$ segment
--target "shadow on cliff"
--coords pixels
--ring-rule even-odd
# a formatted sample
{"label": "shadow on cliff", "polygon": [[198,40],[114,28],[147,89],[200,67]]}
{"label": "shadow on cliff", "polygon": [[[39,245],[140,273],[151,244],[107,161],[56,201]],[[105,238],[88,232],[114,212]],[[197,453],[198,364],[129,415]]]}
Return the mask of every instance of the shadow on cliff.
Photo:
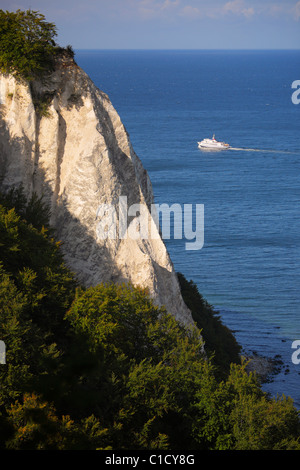
{"label": "shadow on cliff", "polygon": [[[34,193],[42,199],[50,212],[50,225],[56,240],[61,242],[61,248],[66,264],[80,284],[87,287],[102,282],[131,282],[130,272],[126,278],[118,268],[110,252],[105,245],[96,242],[96,234],[88,230],[68,209],[68,201],[64,194],[60,194],[60,167],[64,152],[64,146],[67,130],[67,124],[58,112],[61,145],[58,146],[56,158],[56,179],[52,187],[47,181],[47,176],[39,165],[40,153],[38,138],[40,118],[36,110],[35,117],[35,141],[30,141],[24,132],[22,137],[15,137],[11,136],[2,114],[4,107],[0,106],[0,191],[5,193],[13,187],[17,188],[21,186],[28,201]],[[100,94],[101,100],[95,96],[99,105],[97,112],[98,121],[103,127],[97,130],[103,135],[109,153],[110,161],[119,179],[120,190],[122,195],[128,195],[128,206],[141,201],[140,189],[147,204],[151,203],[152,192],[147,173],[132,149],[127,132],[124,127],[130,150],[130,156],[121,150],[115,131],[115,127],[109,113],[105,108],[104,99],[110,105],[107,95],[94,86],[92,82],[88,82],[89,89],[81,90],[81,94],[72,93],[68,106],[77,108],[83,105],[83,99],[86,93]],[[176,304],[176,295],[180,296],[180,289],[174,293],[174,273],[152,261],[156,279],[155,283],[158,296],[157,300],[161,305],[167,298],[171,312],[170,305]],[[64,79],[68,80],[74,71],[64,70]],[[128,216],[128,226],[132,220]]]}
{"label": "shadow on cliff", "polygon": [[[141,163],[134,151],[131,145],[129,136],[117,112],[114,108],[107,94],[98,88],[87,74],[73,61],[66,64],[62,63],[53,74],[41,81],[33,82],[30,87],[33,103],[46,102],[50,96],[49,106],[53,99],[59,100],[61,106],[65,107],[69,111],[74,107],[78,112],[85,104],[85,98],[91,95],[94,105],[94,111],[98,119],[97,130],[104,140],[108,151],[110,163],[118,177],[120,184],[123,188],[129,185],[131,181],[137,181],[138,185],[132,185],[128,197],[129,206],[139,201],[140,198],[139,187],[149,208],[152,201],[149,196],[152,192],[150,180],[147,171],[143,168]],[[122,125],[130,151],[130,155],[127,155],[120,147],[115,130],[115,126],[111,119],[110,112],[106,109],[106,105],[111,108],[111,113],[116,118],[118,126]],[[56,110],[59,116],[59,129],[62,134],[66,132],[67,126],[57,108]],[[39,116],[38,112],[39,108],[36,107],[37,135],[39,130]],[[61,160],[58,155],[58,165]]]}
{"label": "shadow on cliff", "polygon": [[[132,205],[139,202],[141,197],[140,190],[149,209],[152,202],[150,195],[152,195],[152,189],[149,177],[145,168],[143,168],[141,161],[132,148],[129,135],[118,114],[114,108],[108,96],[91,82],[92,86],[91,92],[99,106],[95,111],[98,120],[102,127],[97,128],[98,132],[102,135],[105,141],[109,154],[110,163],[119,179],[121,187],[125,189],[122,195],[127,195],[128,199],[128,205]],[[111,118],[109,113],[105,107],[105,102],[112,107],[112,113],[123,128],[126,139],[126,144],[128,144],[130,155],[127,155],[120,147],[115,130],[115,126]],[[131,181],[135,181],[138,183],[130,185],[130,194],[126,194]]]}
{"label": "shadow on cliff", "polygon": [[40,198],[47,210],[50,218],[48,227],[56,240],[60,242],[66,264],[80,284],[87,286],[97,284],[92,282],[93,274],[88,266],[98,264],[100,272],[104,273],[102,282],[114,282],[121,279],[121,274],[117,268],[109,252],[105,246],[100,246],[92,235],[68,209],[66,200],[57,196],[46,179],[45,172],[38,165],[38,155],[35,155],[35,161],[24,162],[24,149],[33,154],[35,142],[30,142],[26,136],[20,137],[12,137],[7,129],[0,105],[0,193],[7,194],[11,189],[22,190],[27,202],[35,195]]}

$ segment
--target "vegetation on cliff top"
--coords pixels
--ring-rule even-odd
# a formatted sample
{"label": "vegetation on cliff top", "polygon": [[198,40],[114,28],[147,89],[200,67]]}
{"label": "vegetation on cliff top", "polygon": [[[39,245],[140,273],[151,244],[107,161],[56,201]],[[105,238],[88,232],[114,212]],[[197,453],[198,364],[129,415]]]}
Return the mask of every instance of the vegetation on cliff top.
{"label": "vegetation on cliff top", "polygon": [[[27,205],[21,191],[13,191],[5,196],[0,196],[0,339],[6,343],[6,364],[0,364],[0,449],[7,449],[227,449],[299,449],[300,426],[298,413],[289,398],[269,399],[261,390],[256,375],[245,373],[245,364],[224,364],[226,371],[220,375],[221,363],[214,365],[213,360],[202,356],[202,337],[198,328],[190,330],[180,324],[162,308],[155,307],[145,290],[131,286],[101,285],[86,290],[77,284],[72,274],[64,264],[59,245],[48,226],[46,209],[39,198],[33,197]],[[234,343],[228,340],[228,330],[223,337],[220,321],[209,317],[211,311],[193,285],[180,276],[184,294],[199,322],[208,327],[205,336],[210,349],[229,359]]]}
{"label": "vegetation on cliff top", "polygon": [[24,79],[29,81],[48,73],[53,70],[56,60],[60,55],[65,54],[72,56],[74,55],[71,47],[62,48],[57,45],[54,39],[57,34],[55,25],[46,21],[44,15],[38,12],[32,10],[11,12],[0,10],[0,71],[4,73],[10,73],[20,79]]}

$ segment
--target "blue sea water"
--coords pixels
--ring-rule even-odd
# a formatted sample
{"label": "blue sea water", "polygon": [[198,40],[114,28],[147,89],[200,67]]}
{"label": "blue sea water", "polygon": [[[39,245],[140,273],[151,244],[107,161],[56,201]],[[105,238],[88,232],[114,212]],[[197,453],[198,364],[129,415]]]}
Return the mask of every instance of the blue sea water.
{"label": "blue sea water", "polygon": [[[223,322],[232,330],[246,353],[256,353],[282,360],[281,368],[263,388],[274,396],[283,394],[293,398],[296,406],[300,408],[300,364],[292,363],[292,342],[300,339],[300,236],[300,184],[300,106],[292,103],[292,82],[300,79],[300,51],[113,51],[84,50],[76,52],[75,60],[90,76],[96,85],[109,95],[128,132],[135,151],[150,175],[157,203],[204,204],[204,247],[197,251],[186,251],[185,240],[165,240],[176,270],[195,282],[203,296],[219,311]],[[208,152],[198,150],[197,141],[213,135],[219,140],[228,141],[235,150]]]}

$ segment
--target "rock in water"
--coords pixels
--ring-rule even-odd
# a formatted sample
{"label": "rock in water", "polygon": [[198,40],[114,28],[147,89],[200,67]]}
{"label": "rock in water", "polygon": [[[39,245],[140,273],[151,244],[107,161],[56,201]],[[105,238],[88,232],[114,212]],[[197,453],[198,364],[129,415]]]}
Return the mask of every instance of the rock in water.
{"label": "rock in water", "polygon": [[[80,282],[87,286],[95,285],[101,282],[127,282],[147,288],[155,303],[162,305],[180,321],[187,324],[192,323],[191,314],[182,299],[176,274],[165,245],[153,223],[148,238],[142,235],[140,213],[126,213],[125,208],[138,203],[143,209],[143,214],[151,224],[151,205],[155,202],[149,176],[132,148],[129,137],[117,113],[107,95],[98,89],[84,71],[72,61],[68,64],[62,63],[45,80],[28,83],[17,82],[11,75],[0,75],[0,186],[3,191],[22,185],[28,198],[34,193],[44,197],[51,210],[51,225],[55,228],[57,236],[62,242],[62,248],[67,265],[75,272]],[[110,234],[106,239],[103,233]]]}

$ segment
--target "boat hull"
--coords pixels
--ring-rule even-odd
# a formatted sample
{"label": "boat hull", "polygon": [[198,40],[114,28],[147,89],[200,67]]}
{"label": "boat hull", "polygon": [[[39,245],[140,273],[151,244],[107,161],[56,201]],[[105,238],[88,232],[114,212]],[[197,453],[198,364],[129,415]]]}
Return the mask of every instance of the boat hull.
{"label": "boat hull", "polygon": [[205,144],[201,144],[199,141],[198,146],[201,149],[218,150],[225,150],[229,148],[229,145],[227,144],[213,145]]}

